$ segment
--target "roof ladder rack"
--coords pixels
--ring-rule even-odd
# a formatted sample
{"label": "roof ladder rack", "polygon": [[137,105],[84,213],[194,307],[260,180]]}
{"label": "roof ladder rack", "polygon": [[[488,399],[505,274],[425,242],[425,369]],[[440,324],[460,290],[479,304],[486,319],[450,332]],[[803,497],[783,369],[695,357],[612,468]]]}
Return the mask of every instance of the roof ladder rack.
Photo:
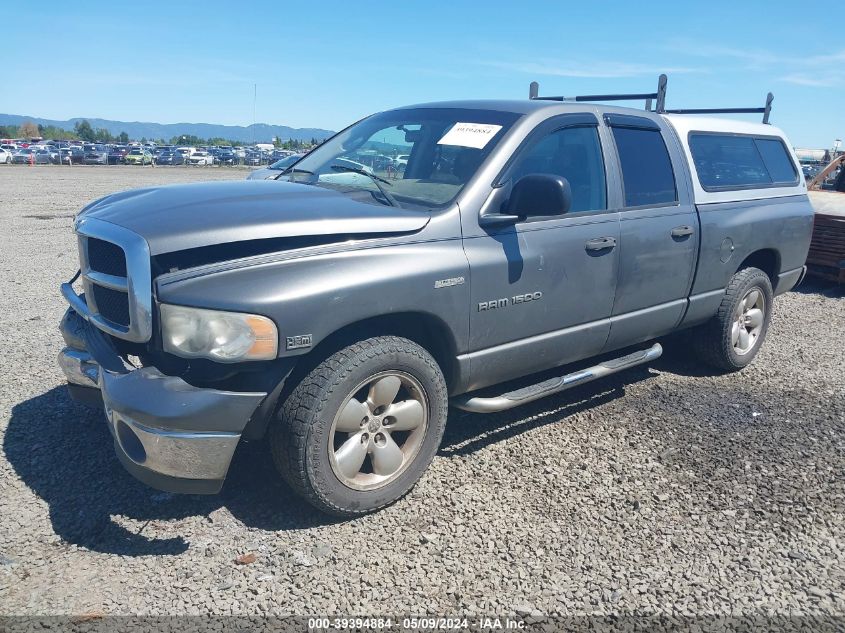
{"label": "roof ladder rack", "polygon": [[[665,109],[666,100],[667,77],[664,73],[659,76],[657,91],[652,93],[616,94],[568,96],[539,96],[539,82],[531,82],[529,89],[529,99],[568,102],[589,102],[645,100],[645,110],[660,113],[687,114],[763,114],[763,124],[769,124],[773,97],[772,92],[768,93],[764,107],[750,108],[705,108]],[[651,107],[654,100],[654,108]]]}
{"label": "roof ladder rack", "polygon": [[529,99],[534,100],[545,100],[567,102],[625,101],[641,100],[645,100],[645,109],[652,112],[652,100],[655,100],[655,112],[664,112],[665,104],[667,77],[665,74],[660,74],[658,82],[657,92],[647,93],[619,94],[589,95],[573,96],[572,97],[562,96],[539,96],[539,86],[538,82],[531,82],[529,90]]}
{"label": "roof ladder rack", "polygon": [[756,113],[763,114],[762,123],[769,124],[770,117],[773,99],[773,95],[770,91],[767,95],[766,102],[764,107],[750,108],[700,108],[678,109],[669,109],[665,110],[666,113],[683,114],[745,114]]}

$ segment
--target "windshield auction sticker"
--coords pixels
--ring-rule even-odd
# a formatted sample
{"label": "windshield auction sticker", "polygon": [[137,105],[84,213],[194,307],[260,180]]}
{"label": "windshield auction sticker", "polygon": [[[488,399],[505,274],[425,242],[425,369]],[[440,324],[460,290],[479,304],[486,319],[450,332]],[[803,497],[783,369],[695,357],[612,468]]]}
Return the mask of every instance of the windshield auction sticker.
{"label": "windshield auction sticker", "polygon": [[438,142],[438,144],[458,146],[482,149],[502,127],[501,125],[457,122],[452,127]]}

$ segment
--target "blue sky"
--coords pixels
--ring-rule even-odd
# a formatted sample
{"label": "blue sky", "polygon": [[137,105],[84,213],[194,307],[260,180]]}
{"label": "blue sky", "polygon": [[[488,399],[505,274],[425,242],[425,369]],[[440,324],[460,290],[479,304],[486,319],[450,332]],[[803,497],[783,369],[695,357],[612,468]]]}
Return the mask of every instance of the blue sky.
{"label": "blue sky", "polygon": [[653,90],[660,72],[669,74],[668,107],[761,106],[767,91],[775,92],[772,122],[784,128],[796,146],[830,148],[835,138],[845,138],[845,45],[834,5],[806,9],[796,2],[606,2],[602,3],[465,1],[434,2],[232,1],[38,2],[4,2],[4,43],[0,61],[4,80],[0,92],[0,112],[60,119],[81,116],[133,121],[200,122],[247,125],[253,121],[253,84],[257,84],[257,122],[337,129],[369,113],[411,103],[460,98],[526,98],[529,81],[539,80],[542,93],[565,94]]}

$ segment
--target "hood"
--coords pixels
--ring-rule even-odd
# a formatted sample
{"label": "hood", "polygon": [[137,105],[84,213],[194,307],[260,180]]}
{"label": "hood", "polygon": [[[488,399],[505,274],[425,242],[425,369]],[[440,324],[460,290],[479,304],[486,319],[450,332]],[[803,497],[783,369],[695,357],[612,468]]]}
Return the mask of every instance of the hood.
{"label": "hood", "polygon": [[133,190],[110,195],[91,204],[79,214],[78,221],[91,217],[125,227],[147,239],[152,256],[161,254],[219,244],[274,238],[335,235],[351,235],[412,232],[422,229],[430,219],[428,213],[358,202],[335,191],[315,186],[269,180],[243,180],[166,186]]}

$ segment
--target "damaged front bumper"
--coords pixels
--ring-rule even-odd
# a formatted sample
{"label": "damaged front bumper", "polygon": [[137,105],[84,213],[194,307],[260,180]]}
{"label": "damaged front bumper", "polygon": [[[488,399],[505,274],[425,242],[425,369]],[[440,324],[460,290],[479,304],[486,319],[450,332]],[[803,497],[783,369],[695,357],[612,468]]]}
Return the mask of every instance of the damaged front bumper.
{"label": "damaged front bumper", "polygon": [[59,353],[58,363],[67,378],[71,396],[77,401],[101,403],[105,410],[108,427],[114,439],[115,450],[121,462],[132,475],[152,487],[174,492],[213,494],[220,490],[243,430],[267,393],[261,392],[237,392],[195,387],[178,377],[164,375],[154,367],[128,368],[106,338],[71,308],[66,313],[59,327],[67,346]]}

